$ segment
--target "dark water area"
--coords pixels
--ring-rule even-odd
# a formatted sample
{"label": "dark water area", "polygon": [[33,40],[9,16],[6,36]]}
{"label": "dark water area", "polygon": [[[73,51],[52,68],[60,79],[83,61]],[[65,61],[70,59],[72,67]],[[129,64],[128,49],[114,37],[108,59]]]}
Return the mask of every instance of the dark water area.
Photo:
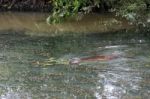
{"label": "dark water area", "polygon": [[[98,34],[100,33],[86,34],[74,34],[72,33],[55,36],[46,37],[38,36],[30,36],[25,34],[24,31],[15,31],[11,30],[7,31],[0,31],[0,98],[3,99],[148,99],[150,96],[150,35],[149,31],[145,33],[146,32],[124,32],[124,30],[116,33]],[[68,63],[71,58],[77,57],[81,58],[84,57],[93,56],[94,54],[103,55],[108,55],[114,52],[121,53],[122,57],[113,60],[107,61],[84,62],[78,65],[71,65]]]}
{"label": "dark water area", "polygon": [[65,22],[60,24],[48,24],[46,21],[49,15],[49,13],[30,12],[0,12],[0,20],[1,24],[0,25],[0,29],[1,31],[8,30],[21,31],[25,31],[25,34],[33,35],[37,36],[48,36],[57,35],[65,33],[95,33],[104,32],[117,31],[123,29],[127,29],[135,27],[133,26],[135,25],[131,24],[126,20],[122,18],[118,17],[113,14],[109,13],[103,14],[97,14],[95,13],[87,15],[86,16],[80,15],[73,19],[69,19]]}

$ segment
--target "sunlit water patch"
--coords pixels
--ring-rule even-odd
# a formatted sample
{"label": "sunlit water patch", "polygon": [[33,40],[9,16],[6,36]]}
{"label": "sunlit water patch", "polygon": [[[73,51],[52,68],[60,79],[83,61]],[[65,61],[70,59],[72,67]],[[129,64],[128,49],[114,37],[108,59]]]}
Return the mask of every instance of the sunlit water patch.
{"label": "sunlit water patch", "polygon": [[[93,34],[89,35],[81,34],[82,35],[67,34],[59,36],[51,37],[42,37],[28,36],[23,33],[25,32],[2,31],[0,34],[0,85],[0,98],[3,99],[148,99],[150,94],[150,37],[147,32],[140,35],[136,33],[130,34],[132,33],[98,34]],[[109,55],[115,52],[119,53],[120,57],[111,60],[101,61],[86,61],[82,62],[78,65],[74,64],[73,65],[69,64],[69,60],[76,57],[79,58],[88,57],[98,55]]]}

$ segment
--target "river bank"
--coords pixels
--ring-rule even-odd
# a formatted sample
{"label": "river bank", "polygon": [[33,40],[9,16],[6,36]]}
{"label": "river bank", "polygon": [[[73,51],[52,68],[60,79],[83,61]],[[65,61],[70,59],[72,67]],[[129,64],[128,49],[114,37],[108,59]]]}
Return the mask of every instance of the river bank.
{"label": "river bank", "polygon": [[124,18],[116,17],[115,15],[108,13],[102,14],[91,14],[84,16],[80,16],[76,17],[73,21],[72,19],[60,24],[51,25],[51,24],[46,23],[46,19],[49,15],[49,13],[31,12],[1,12],[0,17],[0,22],[1,22],[0,26],[0,30],[11,30],[20,31],[24,31],[28,34],[32,35],[45,36],[55,35],[63,33],[71,33],[69,32],[76,33],[99,33],[112,32],[125,29],[129,29],[134,27],[134,25],[130,24],[127,20],[123,19]]}

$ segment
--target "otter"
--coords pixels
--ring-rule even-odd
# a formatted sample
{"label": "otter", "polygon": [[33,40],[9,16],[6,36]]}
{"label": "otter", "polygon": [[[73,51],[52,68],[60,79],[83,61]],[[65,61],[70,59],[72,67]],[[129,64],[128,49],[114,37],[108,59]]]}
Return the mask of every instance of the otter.
{"label": "otter", "polygon": [[95,61],[107,61],[119,58],[120,57],[120,53],[113,53],[110,55],[98,55],[89,57],[77,58],[78,57],[70,59],[69,64],[73,65],[77,64],[75,65],[80,65],[78,64],[82,62]]}

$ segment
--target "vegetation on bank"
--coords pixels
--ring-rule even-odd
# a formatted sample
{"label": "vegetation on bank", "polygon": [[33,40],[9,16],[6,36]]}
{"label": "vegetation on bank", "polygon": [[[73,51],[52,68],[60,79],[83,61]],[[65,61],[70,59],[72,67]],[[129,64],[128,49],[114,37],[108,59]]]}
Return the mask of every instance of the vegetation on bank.
{"label": "vegetation on bank", "polygon": [[[47,21],[50,23],[59,23],[71,17],[74,17],[78,15],[83,15],[88,13],[97,12],[97,13],[110,12],[117,13],[115,14],[124,17],[133,22],[142,21],[146,18],[144,17],[150,17],[150,0],[0,0],[0,10],[3,11],[10,10],[29,11],[47,11],[51,12],[52,10],[52,14],[48,17]],[[149,22],[150,20],[150,19],[148,20]]]}
{"label": "vegetation on bank", "polygon": [[141,18],[141,15],[145,15],[146,17],[150,11],[150,0],[53,0],[52,5],[53,5],[53,9],[51,17],[50,15],[47,21],[51,23],[58,23],[68,18],[69,17],[73,17],[79,14],[85,14],[93,12],[99,12],[97,13],[106,12],[115,12],[117,16],[118,15],[124,17],[133,22],[145,19],[145,17],[143,16]]}

